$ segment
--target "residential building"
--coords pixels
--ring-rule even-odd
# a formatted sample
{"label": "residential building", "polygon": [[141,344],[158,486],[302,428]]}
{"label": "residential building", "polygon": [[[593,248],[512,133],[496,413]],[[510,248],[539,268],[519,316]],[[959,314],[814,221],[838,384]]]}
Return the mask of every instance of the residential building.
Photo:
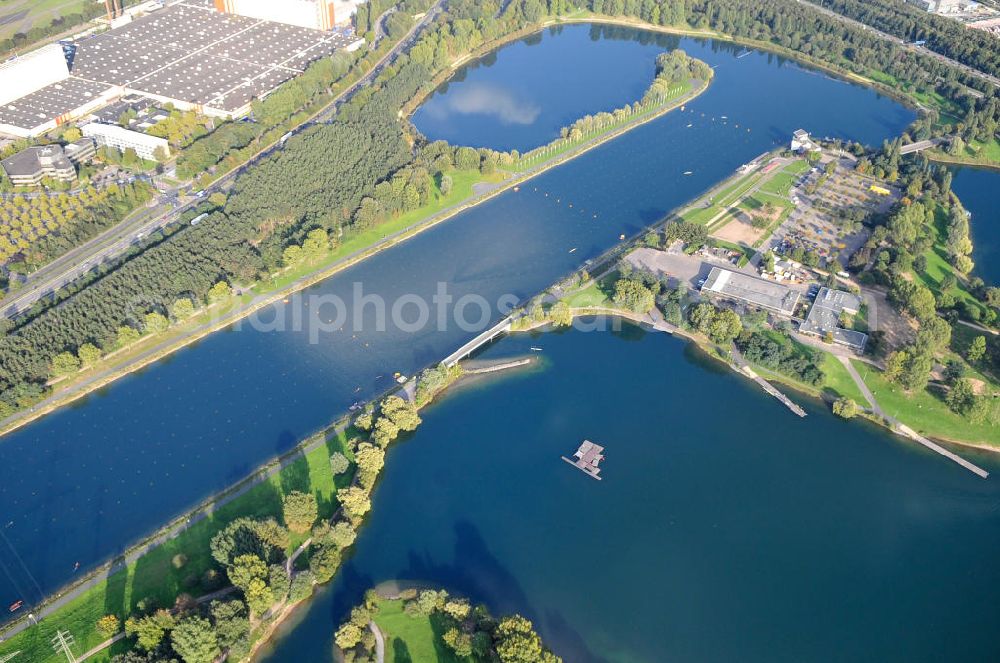
{"label": "residential building", "polygon": [[94,139],[98,146],[115,148],[123,152],[128,149],[133,149],[139,157],[146,160],[158,161],[161,155],[157,152],[162,150],[162,156],[169,156],[169,142],[165,139],[126,129],[116,125],[92,122],[82,126],[82,132],[84,136]]}

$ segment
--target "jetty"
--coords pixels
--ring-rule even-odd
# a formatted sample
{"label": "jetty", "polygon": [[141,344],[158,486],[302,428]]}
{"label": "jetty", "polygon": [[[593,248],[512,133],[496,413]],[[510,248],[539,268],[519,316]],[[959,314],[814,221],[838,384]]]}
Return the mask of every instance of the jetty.
{"label": "jetty", "polygon": [[597,480],[601,481],[599,464],[605,457],[603,454],[604,448],[587,440],[585,440],[574,455],[572,459],[562,456],[563,460],[579,469],[589,476]]}
{"label": "jetty", "polygon": [[790,410],[799,417],[804,417],[808,415],[803,408],[794,402],[769,382],[760,376],[752,369],[735,344],[732,344],[731,351],[735,369],[757,383],[766,392],[781,402]]}

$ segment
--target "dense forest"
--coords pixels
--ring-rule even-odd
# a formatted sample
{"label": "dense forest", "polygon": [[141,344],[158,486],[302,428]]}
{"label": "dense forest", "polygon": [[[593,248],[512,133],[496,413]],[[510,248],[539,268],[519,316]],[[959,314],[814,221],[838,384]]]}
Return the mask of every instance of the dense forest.
{"label": "dense forest", "polygon": [[816,4],[910,42],[925,41],[927,48],[976,69],[994,75],[1000,74],[1000,40],[984,30],[971,29],[956,20],[925,11],[903,0],[815,0]]}
{"label": "dense forest", "polygon": [[[343,107],[331,123],[319,125],[290,140],[285,148],[242,175],[224,208],[203,221],[150,248],[53,309],[46,310],[0,340],[0,405],[1,410],[26,405],[38,397],[53,368],[51,359],[63,352],[76,353],[83,344],[94,344],[109,352],[118,345],[123,324],[140,333],[146,313],[167,310],[179,297],[204,302],[210,288],[220,282],[250,282],[281,265],[284,249],[303,243],[311,230],[324,229],[333,241],[410,208],[425,196],[431,179],[443,180],[448,169],[480,166],[485,172],[497,165],[497,154],[436,144],[411,146],[397,117],[401,107],[417,94],[429,90],[434,76],[461,55],[528,26],[535,17],[565,8],[565,3],[515,0],[502,6],[498,1],[450,0],[447,9],[410,49]],[[589,0],[590,9],[616,15],[628,14],[655,23],[710,27],[739,37],[772,43],[859,73],[884,70],[910,90],[960,94],[964,85],[980,84],[927,56],[918,56],[803,5],[783,0],[607,0]],[[254,107],[258,122],[266,124],[295,112],[295,103],[307,103],[345,69],[333,60]],[[204,168],[232,146],[251,142],[259,128],[243,128],[248,123],[231,123],[192,143],[189,168]],[[223,149],[208,149],[209,141],[220,141]],[[193,157],[202,144],[208,158]],[[971,109],[977,103],[961,98]]]}

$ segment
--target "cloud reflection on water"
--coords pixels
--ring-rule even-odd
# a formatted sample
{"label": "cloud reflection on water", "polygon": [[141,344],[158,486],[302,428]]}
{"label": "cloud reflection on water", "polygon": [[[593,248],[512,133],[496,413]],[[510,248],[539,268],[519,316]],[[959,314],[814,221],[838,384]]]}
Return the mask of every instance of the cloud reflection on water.
{"label": "cloud reflection on water", "polygon": [[478,115],[495,116],[503,124],[531,125],[541,113],[541,107],[536,103],[518,97],[515,92],[493,84],[473,82],[464,84],[446,96],[433,99],[425,105],[424,110],[434,120],[443,121],[449,119],[453,114],[464,115]]}

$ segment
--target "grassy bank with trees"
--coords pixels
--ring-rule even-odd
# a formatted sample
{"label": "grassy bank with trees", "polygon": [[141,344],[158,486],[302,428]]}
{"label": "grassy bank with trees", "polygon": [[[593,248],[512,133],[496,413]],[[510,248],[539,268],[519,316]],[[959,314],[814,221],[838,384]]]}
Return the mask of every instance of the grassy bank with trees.
{"label": "grassy bank with trees", "polygon": [[[68,631],[76,639],[75,654],[107,644],[91,661],[166,663],[179,659],[187,663],[208,663],[225,653],[230,661],[246,661],[294,606],[310,596],[318,584],[328,582],[336,574],[371,506],[370,494],[383,467],[388,447],[402,434],[415,430],[422,423],[416,406],[393,394],[358,413],[351,426],[335,424],[306,440],[269,471],[262,470],[221,499],[215,499],[142,545],[119,566],[93,575],[76,596],[43,616],[40,622],[0,642],[0,657],[19,652],[29,660],[44,663],[63,661],[62,654],[51,649],[51,639],[57,630]],[[461,368],[440,366],[427,369],[416,380],[417,403],[424,407],[462,375]]]}
{"label": "grassy bank with trees", "polygon": [[346,663],[376,662],[375,635],[368,625],[374,623],[385,640],[386,660],[399,662],[408,661],[427,663],[559,663],[563,660],[547,649],[530,621],[517,614],[498,618],[493,617],[485,605],[472,605],[468,599],[451,596],[444,590],[412,588],[390,595],[378,590],[369,590],[365,595],[363,603],[353,608],[350,617],[337,631],[336,640]]}

